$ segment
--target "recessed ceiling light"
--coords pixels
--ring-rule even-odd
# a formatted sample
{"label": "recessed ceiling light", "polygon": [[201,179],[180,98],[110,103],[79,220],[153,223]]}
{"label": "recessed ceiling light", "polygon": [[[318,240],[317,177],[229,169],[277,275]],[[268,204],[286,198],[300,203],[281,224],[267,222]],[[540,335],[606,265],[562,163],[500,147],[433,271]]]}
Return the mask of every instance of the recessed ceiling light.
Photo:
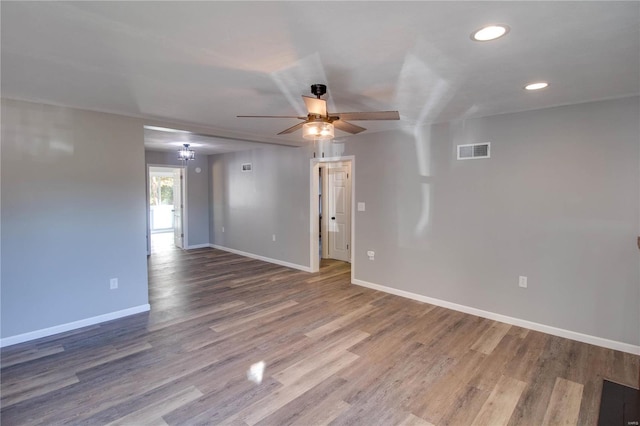
{"label": "recessed ceiling light", "polygon": [[546,82],[534,82],[536,83],[531,83],[525,86],[524,89],[526,90],[530,90],[530,91],[543,89],[548,87],[550,85]]}
{"label": "recessed ceiling light", "polygon": [[494,40],[507,34],[510,30],[509,26],[502,24],[496,24],[492,25],[489,25],[479,29],[471,34],[472,40],[479,41],[487,41]]}

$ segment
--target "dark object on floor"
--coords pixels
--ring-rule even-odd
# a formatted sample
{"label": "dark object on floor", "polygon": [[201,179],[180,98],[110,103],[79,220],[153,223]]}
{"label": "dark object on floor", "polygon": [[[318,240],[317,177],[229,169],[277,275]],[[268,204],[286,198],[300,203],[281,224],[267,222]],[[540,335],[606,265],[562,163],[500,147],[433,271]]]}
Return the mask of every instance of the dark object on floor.
{"label": "dark object on floor", "polygon": [[640,390],[605,380],[604,379],[603,384],[601,402],[598,422],[598,426],[640,426]]}

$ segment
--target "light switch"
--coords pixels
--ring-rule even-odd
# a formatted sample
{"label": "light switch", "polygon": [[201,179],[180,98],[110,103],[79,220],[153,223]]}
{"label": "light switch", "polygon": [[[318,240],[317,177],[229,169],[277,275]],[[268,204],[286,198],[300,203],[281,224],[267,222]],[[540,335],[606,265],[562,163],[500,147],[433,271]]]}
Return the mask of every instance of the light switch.
{"label": "light switch", "polygon": [[357,211],[365,211],[365,203],[363,202],[358,202],[357,205]]}

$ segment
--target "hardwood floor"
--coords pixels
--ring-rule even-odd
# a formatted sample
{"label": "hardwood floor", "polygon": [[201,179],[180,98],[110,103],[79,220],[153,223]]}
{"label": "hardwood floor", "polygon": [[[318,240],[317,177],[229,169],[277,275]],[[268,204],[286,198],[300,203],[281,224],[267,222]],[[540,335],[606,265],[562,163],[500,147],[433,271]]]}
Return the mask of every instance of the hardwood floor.
{"label": "hardwood floor", "polygon": [[[262,425],[356,424],[361,425],[596,425],[603,378],[637,387],[639,357],[536,332],[351,285],[348,264],[324,260],[320,274],[310,274],[212,249],[181,251],[167,247],[156,250],[149,259],[150,312],[2,349],[1,418],[2,425],[56,424],[189,425],[193,424]],[[267,364],[261,384],[247,380],[247,369],[261,360]]]}

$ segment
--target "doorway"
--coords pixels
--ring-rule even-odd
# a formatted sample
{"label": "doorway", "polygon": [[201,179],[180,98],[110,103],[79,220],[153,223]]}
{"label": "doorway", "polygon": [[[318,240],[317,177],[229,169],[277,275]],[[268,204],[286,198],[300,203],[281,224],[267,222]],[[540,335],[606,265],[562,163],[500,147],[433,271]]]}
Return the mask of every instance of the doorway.
{"label": "doorway", "polygon": [[353,260],[355,219],[354,215],[355,161],[354,155],[346,157],[322,158],[311,158],[310,199],[310,266],[311,272],[318,272],[320,265],[321,259],[334,259],[351,263],[353,276]]}
{"label": "doorway", "polygon": [[158,166],[148,165],[148,196],[147,200],[148,210],[148,233],[149,237],[148,254],[161,248],[184,248],[185,244],[184,231],[184,200],[185,188],[184,169],[180,167]]}
{"label": "doorway", "polygon": [[351,190],[350,162],[331,162],[320,164],[319,173],[319,186],[320,210],[319,215],[320,231],[319,243],[321,248],[320,252],[321,258],[340,260],[351,263],[350,244],[350,229],[351,221],[350,212]]}

